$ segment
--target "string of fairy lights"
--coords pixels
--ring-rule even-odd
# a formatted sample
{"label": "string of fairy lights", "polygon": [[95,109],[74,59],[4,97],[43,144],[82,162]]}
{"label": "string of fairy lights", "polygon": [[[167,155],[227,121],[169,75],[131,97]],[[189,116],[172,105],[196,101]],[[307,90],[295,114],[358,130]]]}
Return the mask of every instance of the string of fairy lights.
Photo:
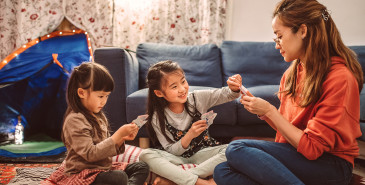
{"label": "string of fairy lights", "polygon": [[73,30],[71,31],[59,31],[53,32],[44,36],[33,40],[25,44],[9,55],[0,63],[0,70],[6,65],[14,58],[27,49],[33,46],[41,41],[51,38],[59,36],[70,35],[79,34],[83,33],[86,35],[88,46],[89,51],[91,56],[92,56],[92,49],[90,41],[90,36],[89,38],[88,32],[86,32],[82,30]]}

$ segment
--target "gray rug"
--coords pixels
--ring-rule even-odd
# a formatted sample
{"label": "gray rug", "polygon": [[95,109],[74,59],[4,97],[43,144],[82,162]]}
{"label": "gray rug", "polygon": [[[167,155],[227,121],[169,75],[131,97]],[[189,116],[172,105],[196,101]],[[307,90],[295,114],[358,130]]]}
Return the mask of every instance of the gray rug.
{"label": "gray rug", "polygon": [[17,168],[16,170],[17,174],[16,175],[8,184],[9,185],[39,185],[41,181],[49,177],[56,169],[57,168],[47,168],[37,167],[35,168]]}

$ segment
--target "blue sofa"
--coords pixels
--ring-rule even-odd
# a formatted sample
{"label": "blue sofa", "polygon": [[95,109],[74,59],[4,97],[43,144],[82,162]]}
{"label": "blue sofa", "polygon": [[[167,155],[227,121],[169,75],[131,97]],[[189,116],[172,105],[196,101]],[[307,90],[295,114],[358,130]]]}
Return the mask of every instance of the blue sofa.
{"label": "blue sofa", "polygon": [[[111,94],[105,109],[113,130],[115,130],[123,124],[130,122],[138,116],[146,113],[147,90],[145,80],[148,68],[152,64],[164,60],[172,60],[178,62],[184,70],[186,74],[186,78],[190,86],[190,91],[198,89],[213,88],[219,88],[227,85],[226,82],[229,76],[236,74],[240,74],[243,78],[243,83],[253,95],[260,97],[268,101],[277,107],[279,106],[279,100],[275,94],[278,90],[281,77],[283,73],[288,67],[290,63],[285,62],[279,52],[275,48],[274,42],[246,42],[224,41],[219,47],[215,44],[211,44],[192,46],[172,45],[151,43],[140,43],[135,54],[119,48],[101,48],[94,50],[95,61],[104,65],[108,68],[114,78],[116,85],[114,92]],[[258,137],[274,137],[275,131],[266,123],[244,109],[237,98],[236,100],[211,108],[218,113],[213,125],[210,128],[210,133],[213,137],[222,138],[229,138],[237,136]],[[365,91],[363,90],[361,94],[361,126],[364,133],[365,131]],[[365,62],[365,46],[350,46],[357,53],[364,70]],[[138,137],[149,137],[146,131],[143,127],[139,132]],[[365,139],[364,135],[361,139]]]}

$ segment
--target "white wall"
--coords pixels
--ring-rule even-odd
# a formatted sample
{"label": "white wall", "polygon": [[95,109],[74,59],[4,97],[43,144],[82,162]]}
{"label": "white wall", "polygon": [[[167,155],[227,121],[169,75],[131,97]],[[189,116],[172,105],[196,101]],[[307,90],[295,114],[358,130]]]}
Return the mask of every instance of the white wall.
{"label": "white wall", "polygon": [[[274,36],[271,26],[272,14],[275,6],[280,0],[228,0],[227,21],[225,36],[225,40],[242,41],[271,41]],[[319,0],[320,3],[324,4],[331,13],[331,15],[335,22],[339,30],[343,40],[346,45],[365,45],[365,0]]]}

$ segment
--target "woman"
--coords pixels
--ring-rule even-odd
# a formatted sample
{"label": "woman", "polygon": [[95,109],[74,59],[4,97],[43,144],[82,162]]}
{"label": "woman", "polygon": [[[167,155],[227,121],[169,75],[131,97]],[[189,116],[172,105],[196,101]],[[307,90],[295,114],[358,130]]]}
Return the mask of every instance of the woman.
{"label": "woman", "polygon": [[242,105],[250,112],[257,115],[277,131],[275,142],[251,140],[238,140],[230,143],[226,151],[227,162],[221,163],[215,168],[214,179],[218,185],[268,184],[272,185],[301,184],[312,185],[335,184],[349,184],[354,164],[354,158],[358,156],[359,148],[356,140],[361,134],[359,123],[360,109],[359,93],[363,85],[363,75],[361,67],[354,52],[345,46],[327,8],[315,0],[282,0],[277,6],[273,14],[272,28],[275,34],[276,49],[278,49],[286,62],[293,62],[281,79],[278,95],[281,102],[279,110],[266,101],[258,97],[242,96],[241,101]]}

